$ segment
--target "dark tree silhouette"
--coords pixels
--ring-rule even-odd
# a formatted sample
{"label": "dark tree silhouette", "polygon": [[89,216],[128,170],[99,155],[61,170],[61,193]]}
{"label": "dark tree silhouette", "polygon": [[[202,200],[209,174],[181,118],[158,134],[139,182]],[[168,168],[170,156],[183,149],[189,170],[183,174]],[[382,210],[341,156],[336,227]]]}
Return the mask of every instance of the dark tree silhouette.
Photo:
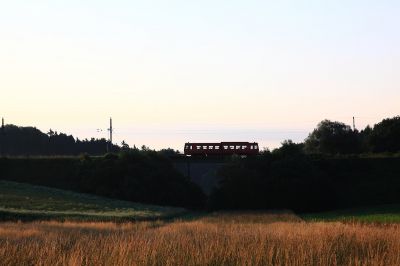
{"label": "dark tree silhouette", "polygon": [[375,125],[370,134],[370,138],[369,140],[371,148],[373,152],[400,152],[400,116],[396,116],[396,117],[385,119],[379,123]]}
{"label": "dark tree silhouette", "polygon": [[124,151],[128,151],[130,148],[128,144],[123,140],[121,143],[121,149]]}
{"label": "dark tree silhouette", "polygon": [[317,128],[311,133],[305,141],[305,150],[309,153],[336,154],[342,154],[359,153],[361,149],[360,141],[358,137],[358,131],[353,131],[350,126],[340,122],[333,122],[329,120],[324,120],[319,123]]}

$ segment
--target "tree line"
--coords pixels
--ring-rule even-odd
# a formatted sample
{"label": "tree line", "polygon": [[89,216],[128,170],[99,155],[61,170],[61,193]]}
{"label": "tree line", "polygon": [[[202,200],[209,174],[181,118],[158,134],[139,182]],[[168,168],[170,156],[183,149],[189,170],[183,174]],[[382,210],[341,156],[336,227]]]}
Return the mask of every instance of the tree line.
{"label": "tree line", "polygon": [[[324,120],[319,123],[316,129],[313,130],[301,145],[305,153],[312,154],[339,154],[381,153],[386,152],[393,153],[400,152],[400,115],[396,117],[385,119],[372,127],[368,126],[360,131],[352,129],[350,126],[340,122]],[[0,155],[20,156],[27,155],[78,155],[84,153],[91,155],[103,155],[108,151],[118,152],[122,150],[130,150],[129,146],[124,140],[120,146],[113,144],[110,149],[110,143],[105,139],[96,139],[94,138],[81,140],[70,135],[59,133],[50,129],[46,134],[34,127],[20,127],[13,125],[6,125],[0,132]],[[171,149],[164,149],[159,152],[167,156],[176,155],[178,152]]]}
{"label": "tree line", "polygon": [[[45,155],[78,155],[84,153],[92,155],[104,155],[110,147],[110,143],[105,139],[96,139],[94,138],[81,140],[70,135],[59,133],[50,129],[48,133],[44,133],[34,127],[20,127],[13,125],[7,125],[0,129],[0,155],[7,156],[22,156]],[[128,147],[123,143],[122,147],[113,144],[110,149],[114,152],[117,152]]]}

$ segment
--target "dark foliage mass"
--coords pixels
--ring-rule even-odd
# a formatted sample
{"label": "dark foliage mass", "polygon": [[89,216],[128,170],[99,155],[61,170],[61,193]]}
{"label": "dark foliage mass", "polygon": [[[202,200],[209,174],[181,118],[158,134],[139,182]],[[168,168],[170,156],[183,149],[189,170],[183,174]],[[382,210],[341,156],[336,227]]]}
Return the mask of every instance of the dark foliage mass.
{"label": "dark foliage mass", "polygon": [[81,187],[84,192],[91,193],[138,202],[143,202],[164,205],[179,206],[191,208],[200,208],[204,206],[204,195],[199,187],[190,181],[190,179],[181,175],[173,166],[171,161],[166,157],[154,151],[149,151],[130,150],[132,151],[120,153],[118,156],[114,154],[108,154],[99,160],[88,157],[81,161],[80,173],[79,174],[82,178]]}
{"label": "dark foliage mass", "polygon": [[[210,203],[211,207],[217,209],[280,209],[284,208],[291,209],[298,211],[306,211],[312,209],[323,209],[330,205],[329,196],[323,193],[330,188],[328,179],[320,179],[320,172],[304,153],[302,145],[295,144],[289,141],[284,143],[280,149],[277,149],[272,152],[266,152],[258,157],[243,159],[236,158],[220,170],[218,174],[220,178],[219,186],[213,192],[211,196]],[[320,190],[321,187],[325,187],[324,191]]]}
{"label": "dark foliage mass", "polygon": [[254,158],[234,159],[220,170],[219,175],[220,181],[219,185],[213,192],[210,198],[210,206],[214,209],[290,209],[300,212],[318,211],[359,206],[394,203],[400,203],[400,157],[374,158],[346,157],[338,158],[331,158],[323,156],[308,155],[303,152],[303,145],[286,142],[281,148]]}
{"label": "dark foliage mass", "polygon": [[81,158],[0,158],[0,179],[48,186],[75,191],[94,194],[119,199],[152,204],[171,206],[178,206],[197,209],[203,207],[205,200],[204,195],[200,188],[178,172],[173,166],[169,159],[153,151],[146,151],[133,150],[116,154],[107,154],[102,157],[81,156]]}
{"label": "dark foliage mass", "polygon": [[381,122],[375,125],[368,135],[371,149],[374,152],[400,152],[400,116],[397,117],[389,119],[385,119]]}
{"label": "dark foliage mass", "polygon": [[[0,151],[1,155],[14,156],[50,155],[78,155],[82,153],[87,153],[91,155],[104,155],[106,152],[108,143],[106,139],[97,139],[83,140],[75,139],[73,136],[55,132],[51,130],[46,134],[33,127],[19,127],[12,125],[7,125],[0,130]],[[111,150],[117,152],[122,148],[114,144]]]}

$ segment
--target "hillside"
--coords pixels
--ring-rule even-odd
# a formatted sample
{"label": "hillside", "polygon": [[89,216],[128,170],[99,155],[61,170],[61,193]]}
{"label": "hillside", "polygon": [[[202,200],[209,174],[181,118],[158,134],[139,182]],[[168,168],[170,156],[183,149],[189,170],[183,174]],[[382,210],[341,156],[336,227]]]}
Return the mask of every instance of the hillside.
{"label": "hillside", "polygon": [[28,184],[5,181],[0,180],[0,220],[30,220],[41,219],[74,220],[118,221],[154,219],[171,217],[185,213],[184,209],[180,208],[158,207],[160,206],[142,204],[110,199],[96,196],[40,186],[28,185]]}

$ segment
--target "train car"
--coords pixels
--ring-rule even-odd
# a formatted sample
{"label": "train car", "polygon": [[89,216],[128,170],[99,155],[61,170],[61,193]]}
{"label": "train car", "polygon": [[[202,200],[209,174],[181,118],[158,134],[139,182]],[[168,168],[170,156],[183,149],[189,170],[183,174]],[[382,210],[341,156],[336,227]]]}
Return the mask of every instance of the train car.
{"label": "train car", "polygon": [[246,156],[255,155],[259,154],[259,148],[258,143],[254,142],[250,143],[251,142],[221,142],[219,143],[185,143],[184,150],[184,154],[187,156],[214,156],[212,155],[223,156],[235,155]]}

